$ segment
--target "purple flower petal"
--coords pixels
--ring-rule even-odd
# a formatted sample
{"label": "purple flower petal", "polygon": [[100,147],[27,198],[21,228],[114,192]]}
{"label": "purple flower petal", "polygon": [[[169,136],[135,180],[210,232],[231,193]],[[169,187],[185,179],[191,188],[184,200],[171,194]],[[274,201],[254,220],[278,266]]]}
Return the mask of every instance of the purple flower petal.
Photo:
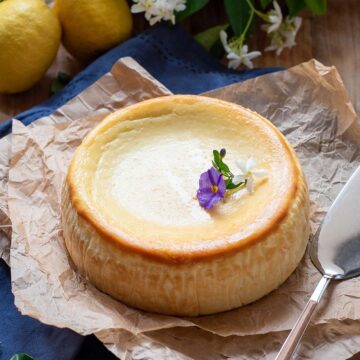
{"label": "purple flower petal", "polygon": [[199,189],[207,189],[205,188],[211,189],[211,186],[214,185],[211,181],[209,176],[208,173],[209,170],[200,175],[199,184]]}
{"label": "purple flower petal", "polygon": [[219,193],[215,193],[210,190],[211,191],[198,191],[197,196],[200,206],[202,206],[204,208],[209,209],[211,208],[219,202],[223,197]]}
{"label": "purple flower petal", "polygon": [[212,185],[217,185],[217,181],[220,176],[221,178],[221,175],[217,170],[212,167],[207,172],[207,174],[209,178]]}
{"label": "purple flower petal", "polygon": [[221,194],[222,198],[224,197],[226,190],[226,185],[224,180],[222,176],[223,175],[221,175],[218,180],[217,184],[218,188],[218,193]]}
{"label": "purple flower petal", "polygon": [[226,190],[226,186],[222,174],[218,172],[215,168],[212,167],[207,171],[201,174],[199,181],[199,188],[197,192],[197,196],[200,206],[201,206],[207,209],[210,209],[224,197]]}

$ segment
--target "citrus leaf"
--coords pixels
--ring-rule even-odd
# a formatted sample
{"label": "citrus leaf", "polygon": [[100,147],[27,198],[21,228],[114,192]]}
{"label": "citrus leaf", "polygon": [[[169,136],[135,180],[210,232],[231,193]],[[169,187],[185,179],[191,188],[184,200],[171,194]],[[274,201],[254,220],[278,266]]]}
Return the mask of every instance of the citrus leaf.
{"label": "citrus leaf", "polygon": [[[251,11],[250,7],[247,2],[247,0],[224,0],[226,11],[231,27],[233,31],[236,36],[240,36],[245,29],[251,15]],[[252,21],[252,24],[249,29],[250,30],[255,21]],[[255,0],[249,0],[253,3]]]}
{"label": "citrus leaf", "polygon": [[209,52],[210,54],[216,58],[220,58],[219,59],[224,55],[225,51],[221,42],[219,38],[210,49]]}
{"label": "citrus leaf", "polygon": [[271,0],[261,0],[260,2],[263,9],[264,9],[273,1]]}
{"label": "citrus leaf", "polygon": [[210,51],[210,50],[218,40],[219,38],[219,34],[221,30],[225,30],[228,26],[228,24],[223,24],[225,25],[218,25],[210,28],[204,31],[199,33],[194,36],[195,40],[203,46],[206,50]]}
{"label": "citrus leaf", "polygon": [[181,21],[190,16],[204,7],[209,1],[210,0],[187,0],[186,3],[186,9],[176,14],[176,19],[177,21]]}
{"label": "citrus leaf", "polygon": [[309,9],[316,15],[323,15],[326,13],[327,7],[327,1],[325,0],[305,0],[305,2]]}
{"label": "citrus leaf", "polygon": [[289,12],[289,15],[292,17],[296,15],[306,6],[305,1],[306,0],[286,0],[286,4],[288,8]]}

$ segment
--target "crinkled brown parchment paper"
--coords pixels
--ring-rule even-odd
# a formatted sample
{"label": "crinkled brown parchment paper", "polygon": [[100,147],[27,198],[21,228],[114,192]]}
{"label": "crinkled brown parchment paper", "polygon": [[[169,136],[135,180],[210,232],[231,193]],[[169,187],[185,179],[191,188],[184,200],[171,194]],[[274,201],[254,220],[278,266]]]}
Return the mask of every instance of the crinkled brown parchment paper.
{"label": "crinkled brown parchment paper", "polygon": [[[225,359],[272,359],[286,336],[286,331],[292,327],[320,277],[306,256],[295,272],[279,289],[254,304],[230,312],[196,318],[179,318],[148,313],[133,309],[113,299],[97,290],[77,273],[69,262],[62,240],[60,222],[60,188],[72,153],[86,133],[110,111],[147,98],[169,94],[167,90],[129,58],[117,62],[112,71],[73,100],[50,116],[39,120],[27,128],[15,120],[9,150],[8,182],[2,181],[1,189],[7,186],[8,195],[1,197],[0,210],[12,220],[12,233],[10,257],[13,288],[16,304],[23,313],[59,327],[68,327],[82,334],[95,333],[108,348],[123,359]],[[336,70],[311,61],[285,71],[267,75],[208,93],[208,95],[239,103],[265,116],[277,125],[295,148],[309,181],[312,204],[312,230],[315,230],[332,201],[351,174],[360,163],[360,124]],[[302,358],[318,358],[343,359],[360,350],[360,306],[360,281],[355,279],[331,285],[314,321],[316,325],[310,328],[299,351]]]}
{"label": "crinkled brown parchment paper", "polygon": [[[28,126],[29,130],[43,124],[51,126],[57,124],[68,124],[73,120],[89,115],[96,116],[102,116],[121,107],[152,97],[166,95],[171,93],[165,87],[153,78],[142,68],[137,63],[130,59],[126,59],[113,68],[111,72],[105,75],[90,87],[49,116],[41,118]],[[8,179],[10,159],[10,147],[12,134],[0,139],[0,257],[9,264],[11,231],[11,223],[9,215],[8,202]],[[95,125],[87,125],[84,131],[88,131],[88,128]]]}
{"label": "crinkled brown parchment paper", "polygon": [[7,200],[8,171],[9,173],[9,158],[10,142],[11,136],[9,135],[4,138],[0,139],[0,257],[9,265],[10,248],[11,228],[11,222],[9,217]]}

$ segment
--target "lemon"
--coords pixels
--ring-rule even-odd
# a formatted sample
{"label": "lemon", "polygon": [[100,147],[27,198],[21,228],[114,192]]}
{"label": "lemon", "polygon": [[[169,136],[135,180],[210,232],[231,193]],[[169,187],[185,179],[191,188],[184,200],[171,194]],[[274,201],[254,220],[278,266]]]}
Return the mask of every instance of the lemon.
{"label": "lemon", "polygon": [[88,61],[105,51],[113,47],[126,39],[130,36],[132,28],[132,19],[130,10],[125,0],[56,0],[54,10],[57,14],[61,22],[63,33],[63,37],[62,42],[69,52],[81,61]]}
{"label": "lemon", "polygon": [[61,32],[61,28],[58,20],[50,8],[42,0],[0,0],[0,93],[15,93],[24,91],[32,87],[44,74],[51,64],[55,57],[60,44]]}

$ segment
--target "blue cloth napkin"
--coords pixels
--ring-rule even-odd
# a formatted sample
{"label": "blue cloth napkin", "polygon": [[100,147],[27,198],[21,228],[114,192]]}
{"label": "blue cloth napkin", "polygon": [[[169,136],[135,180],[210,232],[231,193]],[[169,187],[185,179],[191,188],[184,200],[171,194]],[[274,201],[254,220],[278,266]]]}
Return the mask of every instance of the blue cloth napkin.
{"label": "blue cloth napkin", "polygon": [[[95,61],[73,79],[65,88],[43,103],[15,116],[26,125],[39,118],[48,115],[88,87],[110,70],[113,65],[120,57],[131,56],[156,78],[175,94],[197,94],[234,83],[246,80],[264,74],[280,70],[279,68],[265,68],[241,71],[242,72],[229,70],[211,56],[185,31],[180,27],[170,27],[166,25],[159,25],[133,38],[109,51]],[[11,121],[9,120],[0,126],[0,138],[11,131]]]}
{"label": "blue cloth napkin", "polygon": [[[48,115],[81,92],[110,70],[113,64],[121,57],[131,56],[156,78],[174,93],[196,94],[268,73],[280,70],[279,68],[268,68],[249,70],[240,72],[230,71],[213,58],[180,27],[170,27],[166,25],[160,25],[145,32],[116,47],[100,57],[79,74],[61,91],[43,103],[16,116],[16,118],[27,125],[39,118]],[[104,346],[93,337],[84,338],[67,329],[60,329],[43,324],[19,313],[15,306],[10,284],[10,271],[4,262],[0,261],[0,360],[9,360],[12,354],[19,352],[25,352],[39,360],[102,359],[116,359]],[[11,133],[11,119],[0,125],[0,137]]]}

